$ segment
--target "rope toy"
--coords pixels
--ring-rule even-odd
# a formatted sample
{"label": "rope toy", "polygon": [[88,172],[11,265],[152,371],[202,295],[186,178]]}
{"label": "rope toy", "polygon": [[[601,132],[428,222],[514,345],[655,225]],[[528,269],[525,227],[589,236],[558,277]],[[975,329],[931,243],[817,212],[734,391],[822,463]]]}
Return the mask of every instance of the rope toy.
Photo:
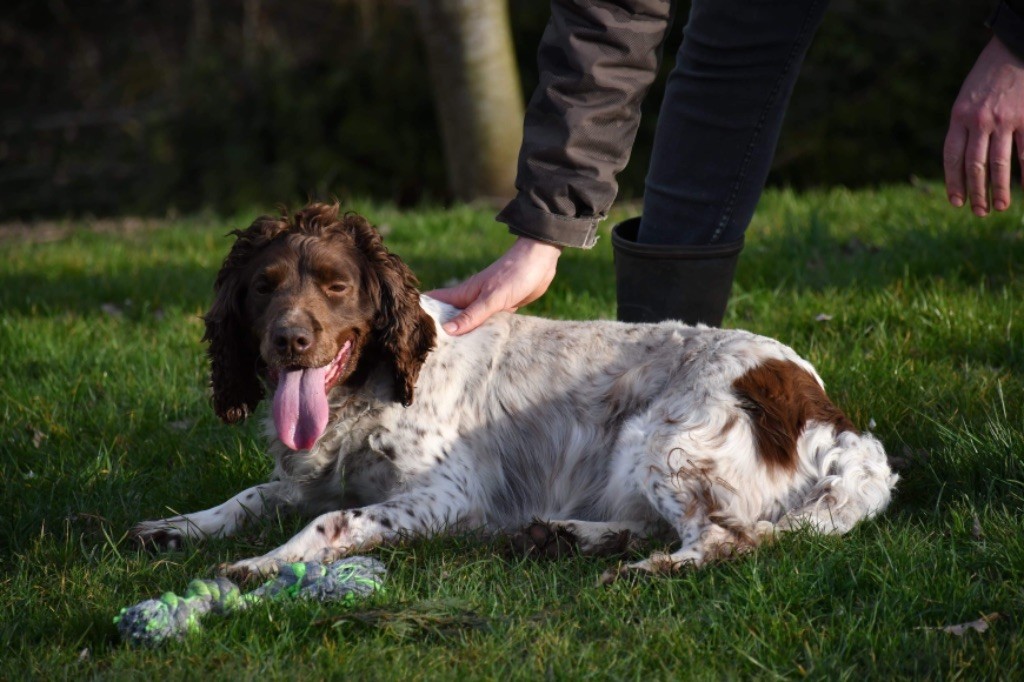
{"label": "rope toy", "polygon": [[184,639],[187,634],[201,630],[200,618],[211,612],[226,615],[244,610],[255,604],[303,598],[324,602],[340,602],[347,605],[382,588],[386,570],[380,561],[368,557],[351,557],[328,564],[313,561],[281,564],[278,576],[245,595],[237,585],[224,577],[208,580],[194,579],[181,597],[171,592],[124,609],[113,619],[123,639],[133,645],[157,646],[170,639]]}

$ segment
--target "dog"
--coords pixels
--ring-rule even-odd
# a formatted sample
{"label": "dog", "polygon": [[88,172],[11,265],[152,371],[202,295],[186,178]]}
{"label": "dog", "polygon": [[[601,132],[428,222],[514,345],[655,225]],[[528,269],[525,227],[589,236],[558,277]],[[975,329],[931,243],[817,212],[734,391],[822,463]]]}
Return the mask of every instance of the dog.
{"label": "dog", "polygon": [[441,326],[459,310],[420,294],[417,279],[362,216],[341,213],[336,205],[313,204],[290,217],[262,217],[240,232],[215,279],[215,301],[205,318],[214,410],[228,424],[246,419],[269,392],[273,403],[265,422],[275,469],[270,481],[244,491],[212,509],[138,524],[131,533],[140,543],[172,548],[187,540],[229,536],[250,521],[288,510],[315,517],[301,532],[271,552],[223,567],[233,577],[273,575],[280,562],[332,559],[403,539],[474,530],[512,534],[512,544],[525,553],[548,557],[569,550],[585,554],[624,553],[644,537],[673,537],[679,548],[616,566],[600,578],[607,583],[626,573],[668,573],[748,551],[780,532],[800,528],[838,535],[887,508],[896,481],[879,440],[858,430],[829,399],[813,367],[782,343],[753,333],[668,322],[653,324],[559,321],[501,312],[470,334],[449,337]]}

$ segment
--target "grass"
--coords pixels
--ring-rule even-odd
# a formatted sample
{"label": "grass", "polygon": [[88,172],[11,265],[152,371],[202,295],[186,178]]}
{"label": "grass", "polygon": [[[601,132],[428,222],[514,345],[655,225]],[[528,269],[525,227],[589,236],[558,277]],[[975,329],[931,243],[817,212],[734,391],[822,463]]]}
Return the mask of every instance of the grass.
{"label": "grass", "polygon": [[[390,569],[388,589],[352,612],[307,604],[275,605],[209,623],[204,635],[157,650],[131,650],[120,643],[110,618],[121,608],[211,573],[218,562],[261,553],[302,526],[289,518],[244,535],[157,557],[137,552],[124,536],[136,520],[209,507],[270,473],[253,423],[235,429],[219,424],[208,407],[200,316],[209,302],[212,278],[230,242],[223,234],[254,217],[193,217],[137,230],[78,222],[47,226],[51,239],[0,240],[0,677],[221,678],[643,678],[1011,678],[1024,662],[1024,406],[1024,336],[1019,318],[1024,290],[1024,233],[1020,208],[982,221],[945,207],[940,189],[924,185],[866,192],[768,193],[754,219],[726,324],[778,337],[815,362],[835,398],[860,425],[871,424],[901,468],[901,488],[889,513],[839,539],[796,534],[745,558],[667,580],[628,580],[600,590],[594,583],[609,561],[577,558],[553,563],[508,561],[498,546],[455,537],[378,551]],[[356,205],[387,231],[387,242],[432,287],[482,268],[510,242],[486,209],[399,211],[382,206]],[[607,225],[595,250],[566,252],[553,288],[528,312],[565,319],[614,316],[613,278]],[[987,631],[952,635],[936,628],[999,613]]]}

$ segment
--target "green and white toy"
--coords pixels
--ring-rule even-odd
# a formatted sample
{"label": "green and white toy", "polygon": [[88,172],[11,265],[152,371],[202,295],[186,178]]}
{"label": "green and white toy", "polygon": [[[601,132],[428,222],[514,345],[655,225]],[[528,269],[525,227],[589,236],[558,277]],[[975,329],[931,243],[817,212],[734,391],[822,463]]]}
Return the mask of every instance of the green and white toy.
{"label": "green and white toy", "polygon": [[183,639],[187,634],[201,630],[200,618],[211,612],[224,615],[240,611],[258,603],[295,599],[310,599],[323,602],[338,602],[349,604],[382,588],[386,570],[379,560],[367,557],[350,557],[326,565],[318,562],[298,562],[281,565],[278,576],[245,595],[236,584],[225,578],[192,580],[182,596],[169,592],[156,599],[146,600],[134,606],[123,608],[114,621],[123,639],[130,643],[154,646],[171,639]]}

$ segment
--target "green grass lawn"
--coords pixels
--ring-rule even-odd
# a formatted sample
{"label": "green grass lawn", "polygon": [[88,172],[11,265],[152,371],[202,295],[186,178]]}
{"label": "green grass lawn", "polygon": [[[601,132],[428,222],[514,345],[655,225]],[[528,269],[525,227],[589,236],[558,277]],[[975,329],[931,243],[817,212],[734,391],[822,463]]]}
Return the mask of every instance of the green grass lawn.
{"label": "green grass lawn", "polygon": [[[768,193],[754,219],[726,323],[779,338],[815,363],[836,400],[861,427],[871,424],[901,469],[902,481],[889,513],[840,539],[794,534],[743,559],[668,579],[630,579],[599,589],[595,580],[611,561],[579,558],[551,563],[509,561],[499,545],[447,538],[378,551],[391,572],[386,591],[353,610],[306,604],[273,605],[209,623],[203,635],[153,651],[122,646],[111,620],[120,608],[212,575],[218,563],[264,552],[304,525],[290,518],[241,536],[155,557],[136,551],[124,537],[134,521],[208,507],[269,475],[255,423],[233,428],[220,424],[209,408],[201,320],[231,228],[244,227],[255,216],[195,217],[133,227],[85,222],[40,227],[29,240],[0,237],[0,677],[345,678],[762,678],[1014,677],[1024,670],[1024,388],[1024,225],[1018,197],[1011,213],[980,220],[946,207],[941,188],[924,186],[866,192]],[[359,204],[428,288],[467,276],[499,254],[511,240],[488,210],[415,211]],[[578,319],[614,316],[609,221],[595,250],[566,252],[551,292],[527,310],[534,315]],[[938,628],[977,619],[999,613],[987,631],[953,635]]]}

